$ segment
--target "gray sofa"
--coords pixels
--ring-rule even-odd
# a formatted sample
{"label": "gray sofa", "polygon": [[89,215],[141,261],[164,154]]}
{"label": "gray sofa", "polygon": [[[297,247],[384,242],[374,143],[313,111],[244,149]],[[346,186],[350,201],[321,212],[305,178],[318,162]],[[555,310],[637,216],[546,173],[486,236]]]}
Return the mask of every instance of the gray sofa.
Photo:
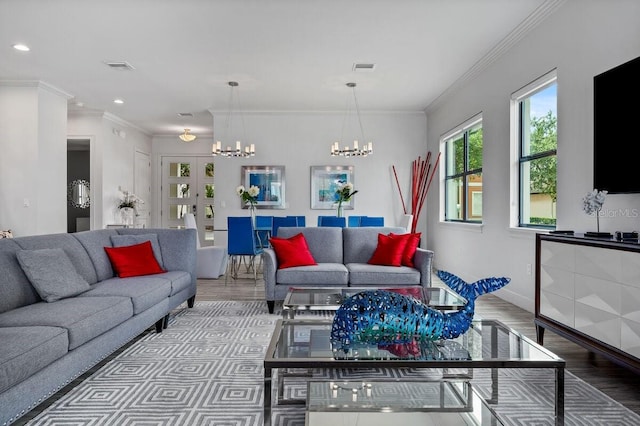
{"label": "gray sofa", "polygon": [[[0,391],[0,425],[8,425],[155,323],[157,333],[167,326],[169,312],[187,300],[188,307],[193,307],[196,291],[196,231],[192,229],[179,230],[161,229],[109,229],[67,234],[42,235],[0,240]],[[73,267],[89,289],[77,295],[50,302],[41,299],[42,289],[35,290],[25,272],[24,257],[60,247],[66,256],[58,256],[66,262],[52,262]],[[166,272],[160,274],[123,278],[116,277],[104,247],[129,245],[148,239],[152,242],[156,259]],[[61,266],[49,263],[53,270]],[[59,249],[46,251],[60,254]]]}
{"label": "gray sofa", "polygon": [[338,287],[357,286],[367,287],[419,285],[426,287],[431,285],[431,275],[433,251],[418,248],[413,259],[416,268],[404,266],[397,267],[366,264],[377,248],[379,232],[386,235],[391,232],[398,234],[405,234],[407,229],[399,227],[372,227],[350,228],[326,227],[280,227],[278,233],[278,237],[289,238],[301,232],[305,237],[310,251],[318,265],[279,269],[276,255],[274,249],[265,249],[262,254],[265,285],[265,296],[269,311],[273,313],[275,301],[283,301],[290,287],[310,286],[334,286]]}

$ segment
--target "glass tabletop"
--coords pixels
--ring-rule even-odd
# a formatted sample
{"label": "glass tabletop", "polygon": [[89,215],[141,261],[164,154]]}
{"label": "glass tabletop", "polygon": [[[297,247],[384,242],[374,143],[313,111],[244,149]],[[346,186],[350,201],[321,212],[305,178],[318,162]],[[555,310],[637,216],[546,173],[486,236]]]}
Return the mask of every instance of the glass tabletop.
{"label": "glass tabletop", "polygon": [[315,310],[337,310],[345,299],[361,291],[380,289],[392,291],[411,296],[426,303],[427,305],[436,309],[445,311],[462,309],[468,303],[465,299],[448,288],[438,287],[406,286],[399,287],[346,287],[291,287],[283,303],[283,316],[293,318],[296,311]]}
{"label": "glass tabletop", "polygon": [[467,332],[455,339],[426,341],[417,339],[401,344],[377,344],[357,343],[346,349],[332,346],[330,335],[332,320],[278,320],[265,360],[265,366],[271,363],[277,364],[281,362],[289,366],[310,367],[320,364],[326,367],[336,363],[346,367],[355,362],[362,366],[380,366],[380,362],[394,366],[408,366],[421,364],[449,366],[463,366],[471,368],[510,367],[564,367],[565,362],[550,351],[498,321],[492,320],[475,320]]}

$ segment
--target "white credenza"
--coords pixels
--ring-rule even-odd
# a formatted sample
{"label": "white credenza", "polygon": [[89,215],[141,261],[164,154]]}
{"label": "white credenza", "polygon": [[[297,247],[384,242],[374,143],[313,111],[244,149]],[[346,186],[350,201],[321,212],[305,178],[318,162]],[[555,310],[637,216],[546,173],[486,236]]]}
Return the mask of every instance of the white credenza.
{"label": "white credenza", "polygon": [[536,234],[536,264],[535,319],[538,343],[543,344],[544,329],[550,329],[558,334],[640,373],[640,244],[584,238],[580,236],[569,236]]}

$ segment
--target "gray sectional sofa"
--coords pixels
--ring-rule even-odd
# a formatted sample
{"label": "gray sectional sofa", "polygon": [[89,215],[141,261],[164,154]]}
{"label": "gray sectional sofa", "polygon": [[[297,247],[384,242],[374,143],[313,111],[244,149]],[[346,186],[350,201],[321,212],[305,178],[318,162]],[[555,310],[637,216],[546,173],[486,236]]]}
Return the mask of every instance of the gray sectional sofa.
{"label": "gray sectional sofa", "polygon": [[350,228],[326,227],[281,227],[278,231],[278,237],[288,238],[303,232],[310,251],[318,265],[310,266],[298,266],[290,268],[278,269],[277,257],[273,249],[265,249],[262,254],[265,285],[265,296],[268,306],[269,312],[273,313],[275,301],[283,301],[290,287],[308,286],[313,287],[328,286],[345,287],[350,286],[367,287],[419,285],[426,287],[431,286],[431,275],[433,251],[418,248],[413,259],[416,268],[404,266],[400,267],[372,265],[367,263],[376,249],[378,242],[378,233],[387,234],[391,232],[398,234],[405,234],[407,229],[399,227],[372,227]]}
{"label": "gray sectional sofa", "polygon": [[[109,229],[67,234],[42,235],[0,240],[0,426],[9,424],[154,324],[158,333],[167,326],[169,312],[186,301],[189,307],[193,306],[196,293],[196,231],[192,229],[177,230],[163,229]],[[52,270],[72,267],[82,280],[89,289],[77,295],[60,299],[45,297],[49,302],[42,299],[42,288],[35,289],[25,272],[28,268],[22,261],[36,252],[59,253],[60,247],[66,255],[59,256],[61,261],[48,264]],[[156,259],[165,272],[159,274],[122,278],[116,277],[104,247],[128,245],[147,240],[152,242]],[[65,279],[55,276],[64,288],[67,273],[63,272]]]}

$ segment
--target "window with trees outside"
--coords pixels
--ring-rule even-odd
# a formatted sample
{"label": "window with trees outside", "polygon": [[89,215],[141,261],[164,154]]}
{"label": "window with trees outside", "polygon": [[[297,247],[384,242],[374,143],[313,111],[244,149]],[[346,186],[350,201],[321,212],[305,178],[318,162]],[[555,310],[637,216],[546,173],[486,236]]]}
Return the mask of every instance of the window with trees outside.
{"label": "window with trees outside", "polygon": [[475,222],[482,222],[483,183],[482,178],[483,142],[482,117],[478,115],[459,126],[442,139],[445,160],[444,199],[445,206],[444,221]]}
{"label": "window with trees outside", "polygon": [[555,70],[520,90],[512,96],[513,105],[516,116],[514,122],[517,127],[515,131],[518,156],[518,180],[517,184],[519,197],[518,227],[535,227],[556,228],[557,178],[557,91],[556,74]]}

